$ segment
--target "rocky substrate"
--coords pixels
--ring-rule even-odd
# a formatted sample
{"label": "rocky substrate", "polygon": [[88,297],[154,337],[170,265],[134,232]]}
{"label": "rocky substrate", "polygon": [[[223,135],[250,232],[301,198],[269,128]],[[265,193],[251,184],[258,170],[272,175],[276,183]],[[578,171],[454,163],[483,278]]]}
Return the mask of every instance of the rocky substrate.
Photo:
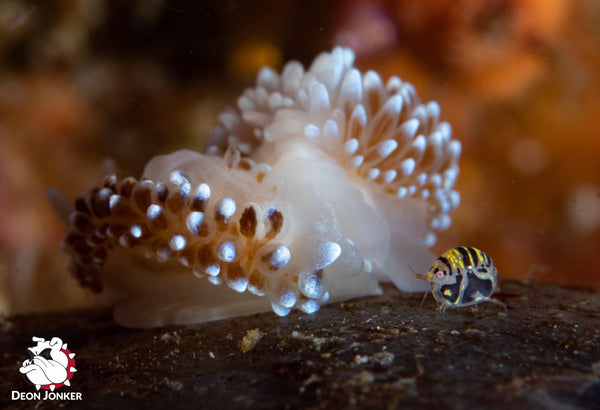
{"label": "rocky substrate", "polygon": [[[430,296],[420,308],[421,295],[403,293],[389,287],[383,296],[366,298],[324,306],[314,316],[295,312],[284,318],[268,313],[191,326],[174,326],[152,329],[130,329],[116,326],[109,311],[77,311],[5,318],[0,325],[1,378],[0,407],[25,408],[122,408],[291,408],[327,409],[336,408],[476,408],[485,409],[600,408],[600,294],[598,290],[572,289],[547,284],[503,282],[500,296],[508,306],[507,311],[492,303],[438,313]],[[75,354],[77,371],[72,378],[70,387],[60,387],[56,392],[81,392],[82,400],[40,400],[36,402],[12,400],[11,391],[35,392],[35,388],[18,373],[22,362],[27,359],[33,336],[50,338],[59,336]]]}

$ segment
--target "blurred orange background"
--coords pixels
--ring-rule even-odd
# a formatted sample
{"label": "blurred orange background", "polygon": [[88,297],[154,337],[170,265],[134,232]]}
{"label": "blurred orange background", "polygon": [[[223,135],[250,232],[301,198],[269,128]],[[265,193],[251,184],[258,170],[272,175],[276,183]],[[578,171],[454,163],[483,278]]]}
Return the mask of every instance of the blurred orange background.
{"label": "blurred orange background", "polygon": [[600,242],[600,24],[600,3],[593,0],[492,0],[302,1],[274,2],[216,1],[195,2],[161,0],[128,2],[59,0],[48,2],[9,0],[0,3],[0,264],[0,312],[18,313],[84,305],[87,299],[65,272],[68,258],[58,250],[63,228],[48,206],[43,191],[52,185],[72,197],[99,176],[102,158],[112,157],[124,172],[138,177],[150,157],[184,147],[200,150],[221,109],[254,82],[256,71],[265,64],[280,67],[288,59],[298,59],[306,65],[320,52],[339,44],[355,48],[358,68],[377,70],[384,79],[394,74],[414,84],[423,101],[437,100],[463,147],[458,187],[463,199],[449,230],[440,235],[434,249],[437,254],[457,245],[475,246],[487,252],[495,261],[502,277],[592,287],[600,287],[600,273],[595,268]]}

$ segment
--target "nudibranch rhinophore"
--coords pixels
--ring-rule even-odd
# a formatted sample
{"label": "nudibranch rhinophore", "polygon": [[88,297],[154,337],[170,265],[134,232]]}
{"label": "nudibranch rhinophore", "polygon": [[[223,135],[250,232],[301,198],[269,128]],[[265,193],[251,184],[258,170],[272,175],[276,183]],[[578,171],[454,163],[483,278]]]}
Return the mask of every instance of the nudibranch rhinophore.
{"label": "nudibranch rhinophore", "polygon": [[439,120],[440,109],[435,101],[422,105],[412,85],[393,76],[385,85],[373,70],[363,74],[353,67],[354,53],[340,46],[319,55],[307,71],[297,62],[287,63],[280,74],[267,67],[259,72],[256,86],[244,92],[235,105],[220,114],[220,122],[209,139],[205,155],[186,149],[151,159],[140,179],[108,176],[79,195],[71,206],[53,192],[49,199],[68,225],[62,247],[73,257],[69,269],[79,283],[115,303],[115,320],[127,326],[149,326],[207,321],[270,310],[283,317],[294,307],[311,314],[323,303],[380,293],[379,280],[390,280],[404,291],[424,291],[425,283],[412,275],[411,268],[422,270],[434,258],[428,249],[435,241],[435,232],[449,227],[449,212],[459,205],[459,193],[453,189],[458,172],[460,143],[452,138],[450,125]]}

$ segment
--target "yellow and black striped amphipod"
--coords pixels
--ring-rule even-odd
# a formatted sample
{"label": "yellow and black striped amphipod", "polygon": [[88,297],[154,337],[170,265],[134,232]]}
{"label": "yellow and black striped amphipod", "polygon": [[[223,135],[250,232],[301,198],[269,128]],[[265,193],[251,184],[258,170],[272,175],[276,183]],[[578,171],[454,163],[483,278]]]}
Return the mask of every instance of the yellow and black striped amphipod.
{"label": "yellow and black striped amphipod", "polygon": [[461,307],[473,305],[490,300],[495,290],[497,283],[497,268],[489,256],[480,250],[470,247],[461,246],[449,250],[437,258],[427,274],[417,276],[430,282],[432,293],[442,311],[449,307]]}

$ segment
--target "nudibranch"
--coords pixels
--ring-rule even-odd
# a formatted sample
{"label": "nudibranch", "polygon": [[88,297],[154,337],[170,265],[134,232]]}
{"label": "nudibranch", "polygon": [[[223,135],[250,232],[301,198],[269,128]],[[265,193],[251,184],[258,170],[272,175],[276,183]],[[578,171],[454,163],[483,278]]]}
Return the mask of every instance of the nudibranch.
{"label": "nudibranch", "polygon": [[72,206],[53,193],[50,200],[68,224],[62,248],[72,256],[70,271],[79,283],[115,303],[115,320],[128,326],[156,326],[172,323],[201,322],[270,310],[283,317],[294,308],[313,314],[322,303],[381,293],[379,281],[388,279],[404,291],[423,291],[426,287],[409,269],[423,269],[433,258],[428,249],[435,241],[435,232],[449,227],[449,212],[459,205],[459,193],[453,189],[458,172],[460,143],[452,138],[450,125],[439,120],[439,107],[435,101],[422,105],[412,85],[393,76],[385,85],[373,70],[363,74],[353,67],[354,53],[338,46],[332,52],[320,54],[306,71],[299,62],[288,62],[280,74],[267,67],[259,72],[256,86],[244,92],[234,107],[226,108],[208,141],[205,155],[185,149],[151,159],[140,179],[108,176],[79,195]]}

